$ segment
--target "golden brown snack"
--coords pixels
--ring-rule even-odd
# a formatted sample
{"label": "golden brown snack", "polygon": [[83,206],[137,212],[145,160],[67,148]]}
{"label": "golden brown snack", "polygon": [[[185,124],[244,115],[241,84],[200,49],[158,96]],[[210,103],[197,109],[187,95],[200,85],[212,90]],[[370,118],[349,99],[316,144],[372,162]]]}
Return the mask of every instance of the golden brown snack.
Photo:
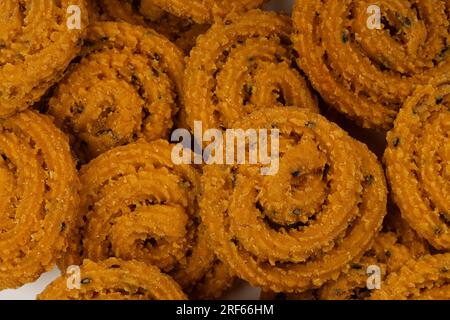
{"label": "golden brown snack", "polygon": [[201,24],[204,23],[212,23],[216,20],[224,17],[231,12],[243,12],[260,7],[266,0],[193,0],[189,1],[181,0],[146,0],[156,7],[167,11],[177,16],[191,19],[196,22]]}
{"label": "golden brown snack", "polygon": [[152,30],[124,23],[104,22],[90,26],[87,38],[88,49],[81,61],[72,67],[70,71],[60,84],[49,103],[48,113],[54,117],[57,125],[71,136],[71,143],[81,161],[85,162],[112,148],[129,143],[141,138],[151,141],[162,138],[167,139],[173,126],[173,119],[179,108],[179,96],[181,95],[184,60],[183,54],[169,41]]}
{"label": "golden brown snack", "polygon": [[344,271],[368,249],[380,227],[386,211],[386,186],[382,169],[376,158],[365,146],[349,137],[344,131],[318,114],[306,110],[296,109],[275,108],[257,111],[244,120],[236,122],[232,127],[244,129],[275,128],[280,129],[280,162],[278,174],[271,176],[261,176],[261,165],[223,165],[205,166],[203,179],[203,196],[200,206],[202,218],[207,228],[217,255],[240,277],[265,291],[286,292],[303,291],[320,286],[325,282],[336,277]]}
{"label": "golden brown snack", "polygon": [[25,111],[5,120],[0,120],[0,290],[7,288],[14,288],[35,280],[43,273],[51,268],[68,245],[67,234],[75,224],[76,211],[79,201],[78,193],[79,183],[67,139],[52,123],[49,118],[30,111]]}
{"label": "golden brown snack", "polygon": [[450,254],[427,255],[417,260],[411,260],[396,273],[390,275],[380,290],[376,291],[372,297],[373,300],[400,300],[425,299],[450,300]]}
{"label": "golden brown snack", "polygon": [[[82,36],[88,22],[84,0],[64,0],[60,1],[50,0],[33,1],[29,0],[24,1],[2,0],[0,4],[0,61],[0,118],[5,118],[26,109],[35,102],[60,78],[72,59],[76,56],[82,45]],[[80,10],[80,29],[69,29],[68,24],[72,15],[66,14],[70,6],[77,6]]]}
{"label": "golden brown snack", "polygon": [[375,29],[376,9],[372,0],[326,1],[298,0],[295,5],[293,17],[295,28],[293,39],[299,54],[299,63],[309,78],[315,88],[328,103],[350,118],[357,121],[364,127],[390,129],[396,115],[405,100],[418,84],[440,84],[448,82],[450,78],[450,35],[448,27],[450,4],[445,0],[432,1],[424,0],[414,0],[396,1],[385,0],[377,1],[380,11],[380,29]]}
{"label": "golden brown snack", "polygon": [[75,287],[69,288],[68,283],[72,283],[70,273],[60,277],[50,284],[38,297],[39,300],[185,300],[187,298],[177,283],[170,277],[160,272],[159,268],[136,261],[125,261],[118,259],[112,258],[105,261],[96,263],[89,260],[85,260],[80,268],[80,278],[79,289]]}
{"label": "golden brown snack", "polygon": [[396,119],[394,129],[387,134],[388,147],[384,159],[387,166],[387,173],[394,197],[403,217],[418,234],[426,239],[437,249],[450,249],[450,139],[448,133],[450,129],[450,88],[448,85],[435,89],[429,86],[419,88],[412,97],[408,99]]}
{"label": "golden brown snack", "polygon": [[377,290],[368,290],[367,283],[369,275],[367,274],[369,266],[378,266],[381,270],[381,287],[386,277],[397,271],[406,263],[413,259],[417,259],[429,253],[427,246],[424,240],[417,235],[397,213],[390,213],[386,218],[384,224],[384,230],[375,238],[375,242],[358,263],[353,263],[350,270],[346,273],[341,275],[337,280],[333,280],[325,284],[319,291],[318,297],[323,300],[365,300],[370,298]]}
{"label": "golden brown snack", "polygon": [[[80,177],[83,187],[81,195],[80,228],[74,237],[72,249],[61,264],[65,266],[79,264],[84,257],[98,262],[112,256],[126,260],[137,260],[159,267],[163,272],[168,273],[189,293],[196,286],[208,281],[207,274],[220,265],[210,247],[203,227],[198,216],[199,175],[193,167],[186,165],[175,166],[172,162],[171,157],[172,145],[165,141],[160,140],[150,143],[138,143],[114,149],[95,159],[81,170]],[[231,284],[232,277],[229,273],[226,281],[222,281],[220,286],[215,283],[210,283],[215,295],[219,294]],[[220,279],[224,279],[223,273],[219,273]]]}
{"label": "golden brown snack", "polygon": [[124,21],[132,24],[145,26],[153,29],[165,36],[176,44],[187,54],[188,54],[196,42],[197,37],[205,32],[209,28],[209,24],[195,24],[191,19],[180,18],[169,13],[156,6],[152,0],[129,1],[125,0],[98,0],[97,3],[102,13],[102,20],[109,20]]}
{"label": "golden brown snack", "polygon": [[228,129],[233,122],[254,111],[261,108],[271,108],[275,106],[296,106],[318,111],[317,101],[311,91],[309,86],[296,65],[294,52],[289,37],[292,30],[290,18],[278,14],[255,10],[243,15],[230,15],[224,22],[218,22],[203,36],[199,38],[197,45],[192,51],[185,71],[184,101],[185,107],[181,115],[181,125],[193,129],[194,121],[202,121],[203,129],[218,128]]}

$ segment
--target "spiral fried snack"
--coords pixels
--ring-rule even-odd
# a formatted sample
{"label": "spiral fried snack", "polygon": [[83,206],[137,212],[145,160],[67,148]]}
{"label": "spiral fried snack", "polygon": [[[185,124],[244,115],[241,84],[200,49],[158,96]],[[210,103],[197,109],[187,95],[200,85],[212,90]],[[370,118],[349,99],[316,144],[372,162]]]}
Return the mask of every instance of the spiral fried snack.
{"label": "spiral fried snack", "polygon": [[204,23],[211,23],[218,18],[222,18],[232,12],[243,12],[260,7],[266,0],[193,0],[189,1],[179,0],[147,0],[152,4],[157,7],[165,10],[177,16],[191,19],[196,22],[201,24]]}
{"label": "spiral fried snack", "polygon": [[450,300],[450,254],[448,254],[430,255],[425,256],[417,260],[411,260],[398,272],[390,275],[380,290],[377,290],[372,297],[373,300],[412,300],[414,299],[425,300],[429,299],[434,300]]}
{"label": "spiral fried snack", "polygon": [[145,26],[154,29],[175,43],[176,43],[187,55],[195,44],[197,37],[208,30],[209,25],[205,24],[197,24],[189,19],[180,18],[165,11],[154,4],[152,0],[129,1],[125,0],[98,0],[97,3],[103,13],[102,20],[109,20],[124,21],[132,24]]}
{"label": "spiral fried snack", "polygon": [[75,209],[79,202],[78,193],[79,184],[74,164],[66,137],[54,126],[48,118],[30,111],[25,111],[5,120],[0,120],[0,289],[13,288],[35,280],[44,272],[50,269],[67,246],[67,233],[75,224]]}
{"label": "spiral fried snack", "polygon": [[140,138],[151,140],[167,138],[173,125],[173,118],[179,109],[178,97],[181,93],[184,64],[183,55],[170,41],[150,30],[124,23],[107,22],[95,24],[90,27],[87,39],[90,49],[85,56],[62,81],[49,103],[48,113],[55,117],[56,123],[72,136],[72,145],[81,159],[88,160],[112,148],[132,142]]}
{"label": "spiral fried snack", "polygon": [[187,298],[177,283],[170,277],[160,272],[157,267],[136,261],[125,261],[118,259],[112,258],[105,261],[96,263],[86,259],[80,269],[80,279],[79,288],[74,287],[69,288],[68,284],[72,284],[71,275],[67,274],[57,279],[48,286],[38,297],[39,300],[185,300]]}
{"label": "spiral fried snack", "polygon": [[171,159],[172,146],[168,142],[160,140],[150,143],[138,143],[114,149],[95,159],[81,170],[81,180],[84,187],[81,194],[81,215],[83,220],[78,235],[81,239],[75,237],[71,251],[63,263],[64,265],[79,264],[82,257],[97,261],[104,260],[111,256],[127,260],[138,260],[158,267],[163,271],[173,276],[180,285],[188,291],[193,290],[199,285],[205,285],[218,295],[231,284],[232,275],[218,271],[218,277],[212,277],[216,268],[222,268],[209,246],[207,238],[198,216],[199,175],[193,167],[186,165],[175,166]]}
{"label": "spiral fried snack", "polygon": [[192,129],[194,121],[202,121],[203,128],[229,128],[233,122],[260,108],[270,108],[274,106],[298,106],[318,111],[317,102],[296,64],[294,52],[289,37],[292,30],[290,18],[277,14],[255,10],[241,16],[231,15],[223,22],[218,22],[203,36],[199,38],[197,45],[192,51],[185,73],[185,108],[181,114],[182,125]]}
{"label": "spiral fried snack", "polygon": [[296,29],[293,38],[300,57],[298,61],[315,88],[328,103],[350,118],[356,120],[365,127],[390,129],[396,115],[405,100],[418,84],[442,84],[450,81],[450,63],[449,2],[445,0],[432,1],[422,0],[381,1],[358,0],[332,1],[298,0],[294,9],[293,19]]}
{"label": "spiral fried snack", "polygon": [[280,132],[279,144],[280,148],[279,171],[275,176],[261,176],[260,165],[215,165],[204,168],[201,214],[217,254],[240,277],[265,291],[284,292],[299,292],[320,286],[325,282],[336,277],[368,249],[380,227],[386,211],[386,188],[383,172],[375,157],[365,146],[349,137],[344,131],[318,114],[306,110],[277,108],[257,111],[244,120],[235,123],[233,127],[245,130],[252,128],[278,128]]}
{"label": "spiral fried snack", "polygon": [[414,95],[407,101],[396,119],[394,129],[388,133],[388,148],[385,153],[385,162],[387,166],[387,174],[394,195],[394,199],[399,207],[402,215],[414,229],[437,249],[450,249],[450,140],[448,134],[450,127],[450,86],[444,86],[437,89],[428,86],[417,89]]}
{"label": "spiral fried snack", "polygon": [[[79,51],[82,43],[81,39],[83,31],[87,24],[87,14],[85,14],[84,0],[65,0],[59,1],[51,0],[33,1],[29,0],[23,1],[3,0],[0,4],[0,61],[0,118],[5,118],[19,111],[25,110],[42,96],[51,85],[55,83],[69,64]],[[68,28],[72,19],[66,12],[72,8],[79,8],[80,29]]]}
{"label": "spiral fried snack", "polygon": [[416,234],[398,214],[389,214],[386,219],[384,229],[376,238],[374,244],[371,249],[367,251],[358,263],[353,263],[350,270],[346,273],[341,275],[337,280],[326,283],[319,291],[318,297],[323,300],[354,300],[352,299],[364,300],[370,298],[375,291],[367,288],[368,273],[370,266],[378,266],[381,271],[381,280],[383,281],[392,273],[396,272],[408,262],[419,258],[429,253],[425,241]]}

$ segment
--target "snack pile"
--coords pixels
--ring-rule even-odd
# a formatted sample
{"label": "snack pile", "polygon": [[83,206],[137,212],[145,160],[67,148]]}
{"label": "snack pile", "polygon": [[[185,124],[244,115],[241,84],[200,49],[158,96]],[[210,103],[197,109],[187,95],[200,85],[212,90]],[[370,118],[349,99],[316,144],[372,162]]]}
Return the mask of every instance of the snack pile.
{"label": "snack pile", "polygon": [[[408,299],[450,299],[450,2],[445,0],[359,1],[296,0],[292,15],[265,10],[266,0],[22,0],[0,1],[0,290],[17,288],[34,281],[57,265],[62,274],[36,298],[43,300],[157,300],[220,299],[240,279],[261,289],[261,299],[325,300]],[[179,140],[172,142],[172,135],[198,138],[198,124],[215,139],[225,136],[213,153],[199,155],[198,150],[210,148],[205,141],[183,141],[183,159],[202,159],[201,163],[174,160]],[[263,141],[276,170],[267,175],[266,162],[237,161],[241,150],[245,159],[264,159]],[[230,131],[248,134],[236,149]],[[276,134],[252,142],[250,132],[261,133],[265,130]],[[218,162],[222,150],[227,154],[231,143],[234,157]]]}

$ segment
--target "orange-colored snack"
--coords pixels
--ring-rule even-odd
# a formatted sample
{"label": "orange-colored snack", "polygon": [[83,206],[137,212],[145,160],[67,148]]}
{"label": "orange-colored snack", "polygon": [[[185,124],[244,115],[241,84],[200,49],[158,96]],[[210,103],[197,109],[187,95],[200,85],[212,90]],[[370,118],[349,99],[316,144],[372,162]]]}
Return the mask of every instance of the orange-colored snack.
{"label": "orange-colored snack", "polygon": [[78,192],[79,182],[67,139],[52,123],[49,118],[30,111],[25,111],[5,120],[0,120],[0,285],[0,290],[7,288],[14,288],[36,280],[41,274],[51,269],[68,245],[67,234],[75,226],[76,209],[79,202]]}
{"label": "orange-colored snack", "polygon": [[364,300],[369,299],[376,291],[375,289],[371,290],[367,287],[367,281],[369,276],[367,272],[370,266],[378,266],[381,271],[381,287],[386,277],[397,271],[412,259],[417,259],[429,253],[427,246],[424,240],[419,237],[397,213],[390,213],[386,218],[384,225],[384,230],[375,238],[375,242],[358,263],[353,263],[350,270],[346,273],[341,275],[338,279],[326,283],[319,291],[318,297],[323,300],[354,300],[352,299]]}
{"label": "orange-colored snack", "polygon": [[393,193],[394,197],[403,217],[418,234],[429,241],[437,249],[450,249],[450,140],[448,134],[450,130],[450,86],[444,86],[436,89],[430,86],[417,88],[415,93],[408,99],[396,119],[394,129],[387,134],[388,147],[384,159],[387,166],[387,174]]}
{"label": "orange-colored snack", "polygon": [[87,161],[112,148],[129,143],[141,138],[151,141],[162,138],[167,139],[173,126],[173,119],[179,108],[179,96],[181,95],[184,64],[183,54],[169,41],[152,30],[124,23],[104,22],[90,26],[87,39],[88,48],[82,60],[72,68],[60,84],[49,103],[48,113],[54,117],[57,125],[71,136],[71,143],[81,161]]}
{"label": "orange-colored snack", "polygon": [[318,111],[317,102],[308,84],[297,67],[295,60],[295,56],[289,36],[292,30],[290,18],[278,14],[255,10],[242,15],[229,15],[225,21],[215,23],[206,34],[199,38],[197,45],[192,51],[185,71],[184,102],[184,108],[180,118],[182,126],[192,129],[194,121],[202,121],[203,128],[229,128],[233,122],[258,109],[276,106],[293,106]]}
{"label": "orange-colored snack", "polygon": [[413,91],[417,85],[430,83],[436,85],[446,83],[450,80],[450,33],[448,27],[450,4],[445,0],[434,1],[420,0],[391,1],[385,0],[375,2],[370,0],[331,1],[298,0],[295,5],[293,17],[295,28],[293,39],[299,55],[298,61],[315,88],[319,92],[326,102],[365,127],[390,129],[398,112],[404,101]]}
{"label": "orange-colored snack", "polygon": [[427,299],[446,300],[450,300],[450,254],[427,255],[417,260],[411,260],[396,273],[390,275],[382,286],[381,290],[377,290],[372,297],[373,300],[409,300],[416,299],[423,300]]}
{"label": "orange-colored snack", "polygon": [[60,277],[50,284],[38,297],[39,300],[186,300],[187,298],[180,287],[171,277],[160,272],[157,267],[136,261],[125,261],[118,259],[112,258],[105,261],[96,263],[89,260],[84,260],[83,265],[80,266],[79,283],[79,288],[75,287],[72,278],[76,274],[67,274]]}
{"label": "orange-colored snack", "polygon": [[146,0],[157,8],[160,8],[180,17],[188,18],[198,23],[211,23],[218,19],[225,17],[228,14],[232,12],[243,12],[260,7],[266,0],[193,0],[189,1],[181,0]]}
{"label": "orange-colored snack", "polygon": [[[60,1],[50,0],[33,1],[29,0],[23,1],[1,0],[0,6],[0,118],[5,118],[25,109],[41,98],[47,90],[60,78],[72,59],[76,56],[81,47],[83,32],[88,23],[84,0],[64,0]],[[80,15],[76,17],[80,21],[79,29],[71,27],[78,27],[77,24],[72,24],[72,16],[66,12],[70,7],[79,9]],[[71,14],[75,13],[72,9]]]}
{"label": "orange-colored snack", "polygon": [[188,55],[193,46],[194,47],[197,37],[205,32],[209,26],[208,24],[195,24],[191,19],[180,18],[165,11],[154,4],[152,0],[129,1],[123,0],[97,0],[97,3],[102,13],[102,19],[107,20],[124,21],[132,24],[145,26],[153,29],[160,33],[176,44]]}
{"label": "orange-colored snack", "polygon": [[386,199],[387,193],[383,171],[375,156],[362,144],[354,140],[340,128],[314,112],[300,109],[274,108],[257,111],[243,120],[236,122],[232,127],[244,129],[276,128],[280,130],[280,160],[278,174],[261,176],[261,165],[213,165],[204,167],[203,184],[203,196],[200,204],[201,214],[216,253],[238,276],[265,291],[284,292],[299,292],[322,286],[326,281],[336,278],[368,249],[381,226],[386,210]]}
{"label": "orange-colored snack", "polygon": [[[96,158],[81,170],[80,177],[83,187],[81,194],[80,227],[73,240],[73,245],[62,263],[66,267],[73,264],[79,264],[84,257],[98,262],[112,256],[126,260],[137,260],[159,267],[162,271],[171,275],[188,293],[197,285],[206,281],[205,276],[217,266],[216,257],[210,248],[204,229],[198,216],[198,199],[200,191],[200,177],[195,169],[188,165],[173,165],[171,158],[172,145],[165,141],[160,140],[150,143],[137,143],[114,149]],[[231,284],[232,276],[228,275],[228,281],[221,286],[211,285],[217,288],[213,294],[218,295]]]}

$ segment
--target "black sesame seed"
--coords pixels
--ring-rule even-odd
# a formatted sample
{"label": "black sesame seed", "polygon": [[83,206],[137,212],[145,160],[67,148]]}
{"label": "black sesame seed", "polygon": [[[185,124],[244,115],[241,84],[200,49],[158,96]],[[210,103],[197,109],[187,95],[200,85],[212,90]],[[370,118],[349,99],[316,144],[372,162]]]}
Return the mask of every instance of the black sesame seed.
{"label": "black sesame seed", "polygon": [[345,44],[348,42],[349,38],[349,32],[348,30],[344,30],[342,33],[342,43]]}
{"label": "black sesame seed", "polygon": [[388,249],[386,252],[385,250],[385,256],[389,258],[389,256],[390,258],[392,254],[391,253]]}
{"label": "black sesame seed", "polygon": [[290,174],[294,177],[299,177],[301,174],[301,172],[297,170],[298,171],[294,171]]}
{"label": "black sesame seed", "polygon": [[66,227],[66,223],[64,222],[62,222],[60,227],[60,231],[61,233],[65,231]]}
{"label": "black sesame seed", "polygon": [[116,264],[114,264],[109,267],[112,269],[119,269],[120,267],[120,265]]}
{"label": "black sesame seed", "polygon": [[315,127],[316,125],[316,123],[312,121],[307,121],[305,125],[307,126],[305,127],[311,128],[311,129]]}
{"label": "black sesame seed", "polygon": [[411,27],[412,24],[411,20],[407,17],[406,16],[403,20],[403,24],[407,27]]}
{"label": "black sesame seed", "polygon": [[90,284],[92,281],[90,278],[85,278],[81,280],[81,284],[86,285]]}
{"label": "black sesame seed", "polygon": [[107,36],[101,36],[100,39],[100,41],[105,42],[109,40],[109,37]]}
{"label": "black sesame seed", "polygon": [[435,227],[433,231],[436,236],[437,236],[441,235],[442,231],[440,227]]}
{"label": "black sesame seed", "polygon": [[226,20],[225,23],[225,25],[231,25],[232,23],[232,21],[230,20]]}
{"label": "black sesame seed", "polygon": [[394,147],[398,147],[400,144],[400,138],[396,137],[393,141],[393,145]]}
{"label": "black sesame seed", "polygon": [[363,266],[361,264],[357,263],[353,263],[351,266],[352,269],[358,270],[362,269]]}
{"label": "black sesame seed", "polygon": [[372,175],[367,175],[364,180],[365,184],[370,185],[374,182],[374,176]]}
{"label": "black sesame seed", "polygon": [[444,100],[445,99],[441,96],[437,96],[439,97],[436,97],[436,104],[438,104],[438,105],[442,103]]}
{"label": "black sesame seed", "polygon": [[301,215],[302,213],[301,209],[297,208],[293,210],[292,213],[297,216]]}

